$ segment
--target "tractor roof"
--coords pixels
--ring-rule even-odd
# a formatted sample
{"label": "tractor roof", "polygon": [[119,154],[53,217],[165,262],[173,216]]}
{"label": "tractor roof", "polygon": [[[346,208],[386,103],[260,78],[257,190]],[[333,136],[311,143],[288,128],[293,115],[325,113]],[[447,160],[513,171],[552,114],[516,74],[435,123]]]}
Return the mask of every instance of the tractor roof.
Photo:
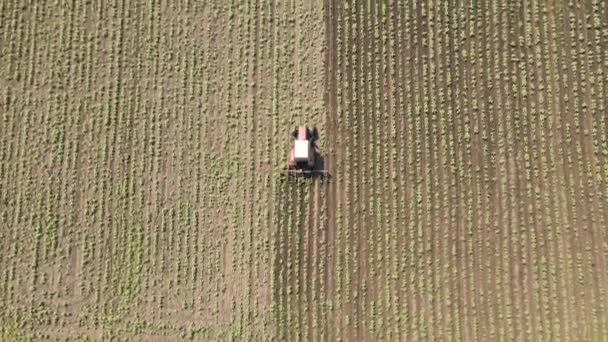
{"label": "tractor roof", "polygon": [[296,161],[306,161],[309,159],[310,145],[308,140],[297,140],[295,141],[294,152],[294,157]]}

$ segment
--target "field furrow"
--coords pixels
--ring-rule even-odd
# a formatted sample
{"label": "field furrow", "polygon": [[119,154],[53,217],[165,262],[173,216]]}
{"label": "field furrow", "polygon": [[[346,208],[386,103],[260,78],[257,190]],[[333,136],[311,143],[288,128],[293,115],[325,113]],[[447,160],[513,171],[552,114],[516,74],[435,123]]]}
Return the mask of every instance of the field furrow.
{"label": "field furrow", "polygon": [[[0,340],[7,340],[341,340],[592,341],[605,339],[608,331],[608,231],[608,87],[608,5],[601,0],[542,2],[348,1],[268,1],[264,0],[53,2],[0,0],[0,249]],[[286,176],[293,128],[304,125],[317,130],[314,168],[327,171],[324,176]]]}

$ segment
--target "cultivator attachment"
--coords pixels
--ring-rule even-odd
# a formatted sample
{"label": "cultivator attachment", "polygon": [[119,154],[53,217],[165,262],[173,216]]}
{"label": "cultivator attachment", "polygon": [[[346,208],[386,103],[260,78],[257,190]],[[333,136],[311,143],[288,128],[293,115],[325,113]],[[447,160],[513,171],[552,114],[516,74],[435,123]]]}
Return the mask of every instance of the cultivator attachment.
{"label": "cultivator attachment", "polygon": [[326,179],[330,176],[328,170],[312,170],[290,169],[286,169],[281,172],[281,174],[289,178],[313,178],[311,177],[317,178]]}
{"label": "cultivator attachment", "polygon": [[284,174],[298,176],[304,176],[323,175],[327,175],[329,171],[323,170],[311,170],[291,169],[287,169],[283,171]]}

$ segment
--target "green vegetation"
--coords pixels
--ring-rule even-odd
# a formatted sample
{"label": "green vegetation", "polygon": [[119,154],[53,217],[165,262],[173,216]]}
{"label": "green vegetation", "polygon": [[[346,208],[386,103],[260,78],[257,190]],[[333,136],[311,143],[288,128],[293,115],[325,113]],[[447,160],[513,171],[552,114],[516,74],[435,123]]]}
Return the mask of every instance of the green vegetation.
{"label": "green vegetation", "polygon": [[[269,340],[602,340],[607,336],[608,184],[607,100],[608,28],[606,1],[525,2],[365,1],[260,1],[246,0],[165,2],[161,1],[51,2],[0,0],[0,249],[0,337],[1,341],[126,339]],[[290,130],[298,124],[320,129],[319,151],[331,179],[285,179],[278,174],[286,165]]]}

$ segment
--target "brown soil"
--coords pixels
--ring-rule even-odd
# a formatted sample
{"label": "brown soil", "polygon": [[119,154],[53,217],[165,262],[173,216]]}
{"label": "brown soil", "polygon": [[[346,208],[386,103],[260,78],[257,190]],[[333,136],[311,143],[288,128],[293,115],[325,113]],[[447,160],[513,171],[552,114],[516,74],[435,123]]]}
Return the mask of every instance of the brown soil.
{"label": "brown soil", "polygon": [[[606,111],[608,103],[605,30],[608,24],[608,8],[600,1],[561,3],[534,1],[524,3],[364,2],[311,1],[116,2],[90,7],[75,3],[27,3],[11,0],[0,3],[0,159],[0,305],[0,341],[27,335],[36,339],[96,339],[295,340],[598,340],[608,333],[607,275],[608,233]],[[290,143],[286,132],[299,123],[318,127],[320,135],[319,151],[331,178],[287,180],[279,176]]]}

